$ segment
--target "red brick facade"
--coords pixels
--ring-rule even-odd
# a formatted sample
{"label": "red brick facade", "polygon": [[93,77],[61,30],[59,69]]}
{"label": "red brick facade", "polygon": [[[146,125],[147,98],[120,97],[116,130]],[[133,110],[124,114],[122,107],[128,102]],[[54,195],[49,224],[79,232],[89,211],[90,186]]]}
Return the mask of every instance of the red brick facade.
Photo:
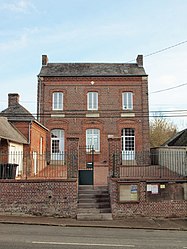
{"label": "red brick facade", "polygon": [[[111,76],[101,76],[100,74],[93,76],[82,76],[81,74],[76,76],[48,76],[40,72],[38,80],[38,115],[39,121],[51,131],[53,129],[60,129],[64,130],[65,151],[66,151],[66,141],[67,137],[71,136],[79,138],[79,146],[86,146],[86,129],[100,129],[100,152],[95,154],[95,161],[100,163],[104,162],[108,164],[108,137],[110,136],[121,137],[122,129],[129,128],[135,129],[135,151],[149,151],[149,136],[148,113],[148,84],[146,75],[137,75]],[[98,92],[98,110],[92,111],[87,110],[87,92]],[[133,110],[123,110],[122,105],[122,92],[133,92]],[[53,92],[63,92],[63,110],[53,110]],[[50,152],[50,136],[47,143],[47,148]],[[47,70],[48,64],[44,64],[42,68]]]}

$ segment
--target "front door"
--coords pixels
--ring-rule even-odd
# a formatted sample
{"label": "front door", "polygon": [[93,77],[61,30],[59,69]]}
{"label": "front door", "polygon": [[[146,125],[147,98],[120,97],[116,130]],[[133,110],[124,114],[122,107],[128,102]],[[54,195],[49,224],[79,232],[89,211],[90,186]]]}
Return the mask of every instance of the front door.
{"label": "front door", "polygon": [[122,130],[122,160],[135,160],[135,133],[134,129],[130,128],[126,128]]}

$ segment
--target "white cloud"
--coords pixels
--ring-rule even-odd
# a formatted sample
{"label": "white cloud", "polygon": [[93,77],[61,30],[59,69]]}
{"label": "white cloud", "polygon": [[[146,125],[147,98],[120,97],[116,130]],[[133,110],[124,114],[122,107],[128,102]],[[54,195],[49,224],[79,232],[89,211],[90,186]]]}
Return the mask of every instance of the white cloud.
{"label": "white cloud", "polygon": [[27,13],[32,10],[33,12],[33,10],[37,11],[36,7],[32,4],[30,0],[17,0],[15,1],[14,1],[7,3],[2,4],[1,8],[0,6],[0,9],[2,9],[12,12],[23,13]]}

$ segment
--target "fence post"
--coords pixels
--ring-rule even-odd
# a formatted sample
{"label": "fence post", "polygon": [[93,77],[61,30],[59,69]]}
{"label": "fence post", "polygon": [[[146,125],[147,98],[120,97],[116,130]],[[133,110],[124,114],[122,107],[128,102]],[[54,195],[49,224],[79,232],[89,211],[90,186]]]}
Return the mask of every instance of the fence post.
{"label": "fence post", "polygon": [[119,137],[110,137],[109,139],[108,137],[109,149],[109,177],[120,177],[120,173],[121,157],[121,138]]}
{"label": "fence post", "polygon": [[73,137],[68,137],[67,140],[67,157],[66,155],[67,161],[67,178],[77,178],[78,174],[78,152],[79,138]]}

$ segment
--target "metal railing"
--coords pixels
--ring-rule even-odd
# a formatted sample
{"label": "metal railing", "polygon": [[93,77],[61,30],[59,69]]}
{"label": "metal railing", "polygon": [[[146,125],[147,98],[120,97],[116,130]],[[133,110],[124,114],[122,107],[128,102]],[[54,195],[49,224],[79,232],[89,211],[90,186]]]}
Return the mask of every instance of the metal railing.
{"label": "metal railing", "polygon": [[[120,168],[120,177],[125,178],[123,177],[132,178],[158,178],[179,179],[187,177],[187,155],[186,151],[180,151],[164,150],[157,151],[159,150],[151,150],[151,152],[135,152],[132,156],[128,156],[126,160],[122,157]],[[115,168],[115,166],[112,167]]]}
{"label": "metal railing", "polygon": [[[70,156],[66,153],[51,154],[51,153],[40,154],[35,152],[30,153],[16,152],[6,154],[8,153],[0,153],[0,179],[6,179],[10,178],[6,173],[6,166],[14,165],[18,165],[17,166],[15,173],[15,177],[11,177],[11,178],[22,179],[32,179],[39,178],[43,179],[48,178],[58,178],[67,179],[67,170],[68,160],[72,160],[71,161],[71,163],[76,161],[71,159],[71,157],[75,157],[74,153],[71,152]],[[76,163],[75,165],[72,165],[72,175],[73,173],[73,169],[77,167]],[[71,175],[68,176],[71,177]]]}

